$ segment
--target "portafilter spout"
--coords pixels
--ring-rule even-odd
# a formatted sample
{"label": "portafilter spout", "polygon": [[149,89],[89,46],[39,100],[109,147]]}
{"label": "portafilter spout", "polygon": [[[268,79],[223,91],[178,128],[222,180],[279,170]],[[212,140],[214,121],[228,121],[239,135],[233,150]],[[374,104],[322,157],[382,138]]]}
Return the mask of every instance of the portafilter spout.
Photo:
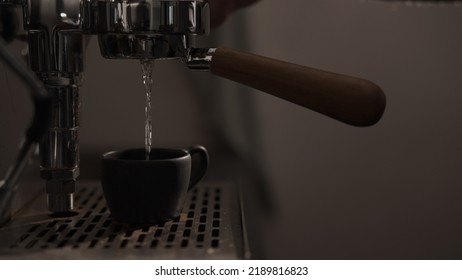
{"label": "portafilter spout", "polygon": [[193,48],[190,42],[198,35],[205,35],[209,33],[209,6],[207,0],[190,1],[186,0],[176,1],[154,0],[102,0],[93,2],[94,8],[90,27],[91,33],[97,33],[102,57],[114,59],[181,59],[193,70],[209,70],[214,74],[246,85],[318,112],[348,124],[359,126],[370,126],[379,121],[385,109],[386,99],[380,87],[368,80],[324,71],[222,47],[214,48]]}

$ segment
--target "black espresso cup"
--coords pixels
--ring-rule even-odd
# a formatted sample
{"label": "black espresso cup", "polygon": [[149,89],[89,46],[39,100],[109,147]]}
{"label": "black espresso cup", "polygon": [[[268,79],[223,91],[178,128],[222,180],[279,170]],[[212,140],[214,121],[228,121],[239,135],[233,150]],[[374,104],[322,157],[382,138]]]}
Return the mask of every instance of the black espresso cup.
{"label": "black espresso cup", "polygon": [[195,146],[185,150],[177,149],[165,149],[157,148],[151,149],[150,159],[146,160],[145,149],[134,149],[108,152],[102,156],[102,166],[101,181],[105,198],[113,218],[119,222],[132,225],[155,224],[176,218],[180,214],[187,192],[193,188],[205,174],[208,167],[209,161],[207,150],[201,146]]}

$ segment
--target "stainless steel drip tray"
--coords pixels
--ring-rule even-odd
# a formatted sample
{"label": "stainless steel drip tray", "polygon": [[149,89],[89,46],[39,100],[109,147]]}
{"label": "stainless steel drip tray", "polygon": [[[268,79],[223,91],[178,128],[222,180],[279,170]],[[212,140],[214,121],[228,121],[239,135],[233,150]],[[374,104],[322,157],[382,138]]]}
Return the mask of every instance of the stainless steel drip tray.
{"label": "stainless steel drip tray", "polygon": [[176,219],[157,225],[131,228],[113,221],[104,199],[100,185],[95,181],[80,182],[75,197],[75,204],[78,214],[72,217],[54,218],[47,215],[44,195],[40,197],[25,211],[0,230],[0,259],[7,259],[237,259],[249,257],[245,237],[245,231],[243,226],[241,205],[238,192],[232,184],[201,184],[188,194],[181,216]]}

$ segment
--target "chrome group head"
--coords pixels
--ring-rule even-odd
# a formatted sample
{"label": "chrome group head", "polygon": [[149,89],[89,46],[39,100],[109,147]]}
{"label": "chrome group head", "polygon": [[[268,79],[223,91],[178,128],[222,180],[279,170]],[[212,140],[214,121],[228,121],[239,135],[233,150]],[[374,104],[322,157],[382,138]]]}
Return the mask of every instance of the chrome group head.
{"label": "chrome group head", "polygon": [[178,0],[174,1],[158,0],[0,0],[0,8],[13,5],[23,6],[24,27],[27,31],[30,69],[35,72],[52,96],[52,118],[47,132],[40,144],[40,165],[41,177],[45,179],[49,210],[53,212],[68,212],[73,210],[73,196],[76,180],[79,174],[79,163],[80,89],[84,67],[85,41],[88,35],[97,35],[102,56],[106,58],[123,59],[183,59],[192,69],[207,69],[210,62],[210,56],[214,49],[193,49],[190,44],[192,36],[209,34],[209,6],[207,0]]}

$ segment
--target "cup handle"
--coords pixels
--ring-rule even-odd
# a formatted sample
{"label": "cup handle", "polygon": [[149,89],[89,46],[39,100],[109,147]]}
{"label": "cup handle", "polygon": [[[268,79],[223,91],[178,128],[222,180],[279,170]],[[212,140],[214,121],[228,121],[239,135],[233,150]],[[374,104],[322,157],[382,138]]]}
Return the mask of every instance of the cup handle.
{"label": "cup handle", "polygon": [[[209,162],[209,156],[207,151],[205,147],[198,145],[197,145],[187,149],[187,151],[191,156],[192,162],[191,173],[190,184],[188,190],[190,190],[202,179],[206,172],[208,168]],[[199,160],[195,161],[196,157]]]}

